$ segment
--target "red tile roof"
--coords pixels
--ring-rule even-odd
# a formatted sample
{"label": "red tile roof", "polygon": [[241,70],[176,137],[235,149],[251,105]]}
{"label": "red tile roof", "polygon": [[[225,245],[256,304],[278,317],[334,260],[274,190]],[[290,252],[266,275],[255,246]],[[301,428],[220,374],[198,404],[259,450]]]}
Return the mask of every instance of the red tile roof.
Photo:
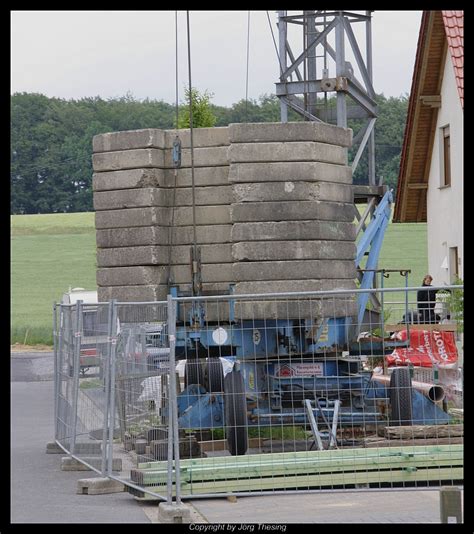
{"label": "red tile roof", "polygon": [[463,71],[464,56],[463,39],[463,25],[464,11],[442,11],[442,16],[453,66],[457,85],[462,107],[463,107],[464,72]]}

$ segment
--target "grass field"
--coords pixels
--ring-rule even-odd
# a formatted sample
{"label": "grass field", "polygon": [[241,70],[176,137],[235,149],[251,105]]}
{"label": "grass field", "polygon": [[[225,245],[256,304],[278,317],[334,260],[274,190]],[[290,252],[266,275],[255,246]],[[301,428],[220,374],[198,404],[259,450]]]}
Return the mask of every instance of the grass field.
{"label": "grass field", "polygon": [[[94,213],[76,213],[70,214],[20,215],[11,216],[11,343],[32,344],[52,344],[52,305],[54,301],[59,301],[63,293],[70,287],[81,287],[92,290],[96,289],[96,261]],[[409,278],[409,285],[418,286],[427,270],[426,224],[389,224],[379,262],[379,268],[394,269],[412,269]],[[385,287],[400,287],[404,285],[404,279],[395,273],[383,281]]]}

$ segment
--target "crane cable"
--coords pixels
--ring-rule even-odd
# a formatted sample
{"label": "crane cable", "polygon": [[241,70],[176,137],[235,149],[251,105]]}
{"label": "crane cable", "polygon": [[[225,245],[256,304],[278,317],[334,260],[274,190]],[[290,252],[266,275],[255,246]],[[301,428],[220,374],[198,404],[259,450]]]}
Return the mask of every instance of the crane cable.
{"label": "crane cable", "polygon": [[173,241],[175,209],[176,201],[177,177],[177,170],[181,163],[181,142],[178,133],[179,110],[178,89],[178,12],[175,10],[175,97],[176,119],[175,127],[176,135],[173,145],[173,153],[174,179],[171,212],[171,222],[168,231],[168,268],[167,287],[168,293],[172,284],[173,286],[173,280],[171,266],[171,258]]}
{"label": "crane cable", "polygon": [[245,108],[245,122],[248,122],[248,96],[249,74],[249,59],[250,37],[250,10],[248,11],[247,30],[247,48],[246,71],[246,85]]}
{"label": "crane cable", "polygon": [[190,25],[189,18],[189,11],[187,11],[187,35],[188,69],[189,93],[189,110],[190,132],[190,145],[191,167],[192,197],[193,238],[192,258],[192,291],[193,295],[199,295],[201,292],[202,280],[201,282],[200,263],[200,251],[197,246],[196,213],[195,188],[194,161],[193,128],[193,97],[192,88],[191,65]]}

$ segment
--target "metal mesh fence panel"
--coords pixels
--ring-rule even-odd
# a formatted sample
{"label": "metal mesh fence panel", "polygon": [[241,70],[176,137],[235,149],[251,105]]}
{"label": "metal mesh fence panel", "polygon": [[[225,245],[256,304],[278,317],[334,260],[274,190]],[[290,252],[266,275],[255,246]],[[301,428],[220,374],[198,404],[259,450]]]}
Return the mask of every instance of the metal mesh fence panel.
{"label": "metal mesh fence panel", "polygon": [[[80,320],[71,312],[60,310],[57,347],[58,379],[57,434],[65,443],[71,438],[71,414],[77,389],[75,437],[76,445],[95,430],[101,444],[103,472],[128,483],[128,491],[138,499],[165,499],[228,495],[337,490],[412,488],[427,489],[463,483],[463,408],[461,311],[451,311],[452,298],[445,298],[444,313],[427,322],[413,321],[423,288],[382,289],[376,291],[381,307],[371,306],[360,313],[360,291],[333,291],[204,297],[169,297],[168,303],[111,303],[103,307],[108,319],[103,323],[96,320],[91,333],[105,332],[106,345],[95,344],[98,364],[71,374],[69,366],[79,358],[73,344]],[[85,399],[104,408],[95,412]],[[78,376],[78,388],[74,389],[74,376]],[[463,289],[451,287],[452,293]]]}

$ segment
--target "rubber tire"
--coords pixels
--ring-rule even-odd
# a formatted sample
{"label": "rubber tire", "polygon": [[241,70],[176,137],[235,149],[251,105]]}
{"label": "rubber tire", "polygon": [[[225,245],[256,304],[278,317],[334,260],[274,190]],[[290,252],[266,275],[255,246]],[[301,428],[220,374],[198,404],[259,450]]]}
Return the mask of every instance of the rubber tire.
{"label": "rubber tire", "polygon": [[190,385],[195,384],[199,385],[204,386],[205,380],[204,372],[203,367],[201,361],[197,359],[191,360],[186,360],[185,366],[184,379],[186,389]]}
{"label": "rubber tire", "polygon": [[231,455],[243,455],[247,452],[248,446],[246,397],[243,378],[241,372],[233,370],[226,375],[224,381],[224,405],[226,432],[229,451]]}
{"label": "rubber tire", "polygon": [[397,368],[392,371],[390,382],[390,389],[391,419],[391,424],[395,426],[407,426],[412,425],[413,418],[412,403],[412,386],[409,368]]}
{"label": "rubber tire", "polygon": [[222,393],[224,390],[224,376],[223,367],[221,362],[219,358],[209,358],[206,363],[206,387],[209,393]]}

